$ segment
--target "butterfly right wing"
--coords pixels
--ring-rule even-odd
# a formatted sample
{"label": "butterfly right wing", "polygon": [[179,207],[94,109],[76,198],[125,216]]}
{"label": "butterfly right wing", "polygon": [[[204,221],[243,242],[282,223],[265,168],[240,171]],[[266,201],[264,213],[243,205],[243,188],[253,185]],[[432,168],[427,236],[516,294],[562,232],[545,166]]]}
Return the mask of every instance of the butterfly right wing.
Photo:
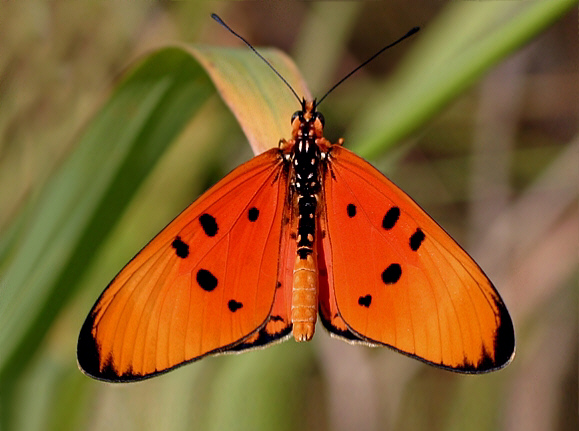
{"label": "butterfly right wing", "polygon": [[267,324],[272,309],[278,280],[280,244],[284,230],[282,224],[288,184],[287,173],[279,150],[272,149],[237,168],[203,195],[176,218],[128,263],[101,295],[83,325],[77,347],[78,362],[83,371],[94,378],[111,381],[131,381],[150,377],[209,354],[222,352],[242,343]]}
{"label": "butterfly right wing", "polygon": [[463,373],[481,373],[503,368],[513,359],[515,348],[513,323],[503,301],[489,279],[468,254],[408,196],[366,161],[339,145],[334,145],[328,155],[327,168],[324,174],[324,208],[321,219],[321,242],[329,288],[320,292],[320,306],[323,322],[332,333],[349,341],[365,341],[373,345],[384,345],[436,366]]}

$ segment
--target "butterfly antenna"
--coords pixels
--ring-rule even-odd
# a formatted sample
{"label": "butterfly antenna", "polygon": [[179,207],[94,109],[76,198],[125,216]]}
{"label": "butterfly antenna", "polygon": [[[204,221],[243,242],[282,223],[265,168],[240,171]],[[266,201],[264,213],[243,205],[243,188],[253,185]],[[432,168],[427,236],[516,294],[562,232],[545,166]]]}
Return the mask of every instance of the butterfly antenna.
{"label": "butterfly antenna", "polygon": [[301,99],[293,88],[281,74],[274,68],[272,64],[259,53],[247,40],[237,33],[232,29],[216,14],[212,12],[211,17],[224,27],[231,33],[243,42],[260,58],[270,67],[273,71],[285,84],[291,91],[294,95],[300,104],[302,103]]}
{"label": "butterfly antenna", "polygon": [[347,79],[355,73],[373,60],[381,54],[386,50],[396,45],[405,39],[411,36],[419,31],[421,27],[415,27],[410,30],[403,36],[394,42],[388,45],[381,49],[349,73],[345,76],[326,92],[324,96],[317,102],[317,106],[335,89]]}

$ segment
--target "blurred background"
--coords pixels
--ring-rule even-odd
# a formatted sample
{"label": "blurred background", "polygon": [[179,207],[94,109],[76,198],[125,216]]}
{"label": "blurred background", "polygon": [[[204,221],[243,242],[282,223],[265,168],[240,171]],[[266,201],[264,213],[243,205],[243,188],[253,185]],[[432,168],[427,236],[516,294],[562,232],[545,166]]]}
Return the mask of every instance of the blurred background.
{"label": "blurred background", "polygon": [[[245,354],[209,358],[148,381],[127,385],[112,385],[90,380],[77,369],[75,349],[79,328],[98,295],[128,260],[173,217],[205,189],[253,154],[237,123],[217,96],[213,96],[162,156],[78,282],[58,299],[45,302],[41,317],[22,316],[22,321],[36,319],[12,366],[5,368],[0,389],[0,426],[6,430],[211,430],[215,429],[344,430],[578,430],[578,390],[579,98],[578,16],[576,6],[539,30],[528,43],[517,43],[490,67],[418,121],[414,129],[383,150],[365,149],[360,152],[422,205],[476,260],[498,288],[513,317],[517,338],[517,356],[506,369],[489,375],[465,376],[439,370],[385,349],[369,349],[332,340],[320,327],[314,340],[306,345],[289,342]],[[1,2],[0,12],[0,271],[6,271],[33,208],[45,185],[72,154],[84,130],[108,98],[128,65],[152,50],[176,42],[239,46],[232,36],[208,17],[214,11],[256,46],[276,46],[291,55],[314,95],[321,95],[350,70],[415,25],[424,27],[417,37],[386,53],[352,77],[323,103],[327,136],[332,142],[343,135],[353,148],[382,122],[374,107],[393,90],[387,82],[418,40],[423,48],[447,38],[449,44],[460,42],[461,32],[444,32],[461,20],[462,8],[485,7],[483,3],[415,0],[378,2]],[[423,51],[420,57],[444,55],[437,50]],[[497,23],[515,13],[507,7]],[[35,292],[32,282],[21,293]]]}

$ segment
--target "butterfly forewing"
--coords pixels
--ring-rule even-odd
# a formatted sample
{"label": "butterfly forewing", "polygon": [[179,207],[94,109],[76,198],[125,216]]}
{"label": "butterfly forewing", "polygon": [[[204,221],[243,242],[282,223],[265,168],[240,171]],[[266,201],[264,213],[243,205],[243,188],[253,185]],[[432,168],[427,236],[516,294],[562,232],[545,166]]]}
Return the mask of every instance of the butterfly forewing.
{"label": "butterfly forewing", "polygon": [[389,346],[430,363],[453,370],[467,372],[482,372],[500,368],[509,362],[514,352],[514,336],[512,322],[500,297],[487,277],[467,253],[410,198],[367,162],[340,146],[332,146],[324,174],[324,211],[321,218],[322,228],[325,232],[322,241],[329,283],[333,287],[337,311],[349,330],[360,339]]}
{"label": "butterfly forewing", "polygon": [[272,309],[278,278],[280,245],[282,238],[284,206],[286,206],[287,176],[278,150],[270,150],[238,168],[213,187],[175,219],[137,255],[117,276],[102,294],[85,322],[79,338],[78,351],[79,364],[86,373],[97,378],[114,381],[136,380],[160,373],[208,354],[226,350],[242,342],[265,325]]}

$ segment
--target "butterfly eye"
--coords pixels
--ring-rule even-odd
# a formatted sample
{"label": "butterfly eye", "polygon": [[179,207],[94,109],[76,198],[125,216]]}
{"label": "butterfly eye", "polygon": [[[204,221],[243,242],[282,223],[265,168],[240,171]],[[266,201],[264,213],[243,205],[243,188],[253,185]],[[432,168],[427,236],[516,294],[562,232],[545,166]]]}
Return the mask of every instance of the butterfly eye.
{"label": "butterfly eye", "polygon": [[291,120],[291,124],[293,124],[294,120],[297,118],[301,118],[302,116],[302,111],[297,111],[292,115]]}
{"label": "butterfly eye", "polygon": [[322,125],[323,128],[325,125],[325,119],[323,115],[319,112],[316,113],[316,118],[319,119]]}

